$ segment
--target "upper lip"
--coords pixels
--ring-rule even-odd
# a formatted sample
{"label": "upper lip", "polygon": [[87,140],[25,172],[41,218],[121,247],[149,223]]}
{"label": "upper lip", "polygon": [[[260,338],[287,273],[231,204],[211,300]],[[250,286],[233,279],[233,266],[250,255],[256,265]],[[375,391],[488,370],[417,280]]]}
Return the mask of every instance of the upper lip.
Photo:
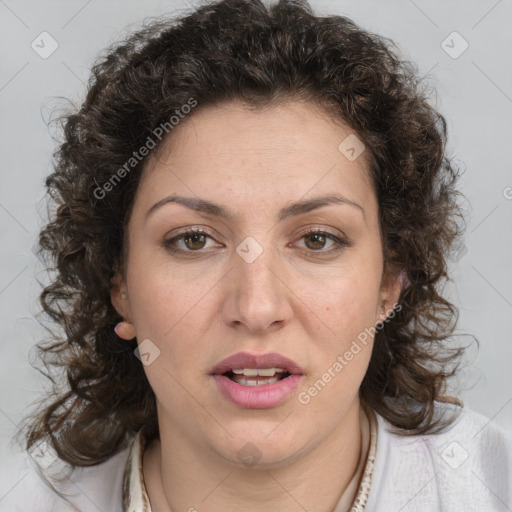
{"label": "upper lip", "polygon": [[239,352],[223,360],[213,368],[212,374],[221,375],[234,369],[240,369],[249,368],[253,369],[276,368],[281,368],[291,374],[303,374],[302,368],[296,363],[288,358],[277,353],[253,354],[246,352]]}

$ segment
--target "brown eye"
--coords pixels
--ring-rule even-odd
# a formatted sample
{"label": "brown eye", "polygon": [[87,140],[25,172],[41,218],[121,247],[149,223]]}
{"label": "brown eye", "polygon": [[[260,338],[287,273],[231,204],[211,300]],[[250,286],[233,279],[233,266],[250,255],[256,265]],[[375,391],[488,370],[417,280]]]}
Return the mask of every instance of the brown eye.
{"label": "brown eye", "polygon": [[[348,241],[341,238],[329,232],[321,230],[311,230],[302,234],[301,239],[304,239],[305,249],[307,249],[306,253],[313,256],[328,255],[339,251],[351,245]],[[326,244],[331,241],[331,243],[325,250]]]}
{"label": "brown eye", "polygon": [[213,238],[209,234],[202,230],[189,230],[178,235],[168,240],[165,240],[163,245],[168,250],[172,252],[180,252],[185,253],[198,252],[205,248],[209,238],[211,241]]}
{"label": "brown eye", "polygon": [[310,249],[314,250],[318,250],[323,249],[327,240],[327,237],[323,234],[316,232],[314,232],[309,234],[304,237],[307,241],[308,238],[311,242],[311,246],[306,243],[306,246]]}
{"label": "brown eye", "polygon": [[197,232],[194,232],[190,234],[183,237],[183,240],[186,247],[192,250],[196,250],[204,248],[205,242],[206,244],[206,239],[205,235]]}

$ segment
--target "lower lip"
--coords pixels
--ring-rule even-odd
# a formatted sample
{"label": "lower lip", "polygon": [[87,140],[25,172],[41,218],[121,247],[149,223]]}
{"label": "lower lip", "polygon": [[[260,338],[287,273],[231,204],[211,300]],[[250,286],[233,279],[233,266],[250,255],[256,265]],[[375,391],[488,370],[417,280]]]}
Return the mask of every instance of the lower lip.
{"label": "lower lip", "polygon": [[239,407],[253,409],[263,409],[275,407],[285,401],[297,387],[302,379],[302,375],[293,374],[286,378],[271,384],[265,384],[258,386],[246,386],[235,382],[226,376],[222,375],[214,375],[214,379],[224,397],[231,402]]}

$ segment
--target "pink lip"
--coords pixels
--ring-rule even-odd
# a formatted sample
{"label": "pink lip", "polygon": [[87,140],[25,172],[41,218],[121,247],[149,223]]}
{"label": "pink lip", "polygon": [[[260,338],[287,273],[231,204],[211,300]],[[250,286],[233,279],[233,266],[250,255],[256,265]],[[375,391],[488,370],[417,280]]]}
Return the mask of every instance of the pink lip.
{"label": "pink lip", "polygon": [[[254,409],[263,409],[275,407],[285,401],[298,386],[303,377],[303,370],[294,362],[287,358],[276,353],[270,353],[258,355],[242,352],[227,358],[217,365],[212,372],[214,380],[225,398],[239,407]],[[246,386],[236,383],[223,374],[233,369],[250,368],[270,368],[273,367],[282,368],[292,375],[275,383],[258,386]]]}

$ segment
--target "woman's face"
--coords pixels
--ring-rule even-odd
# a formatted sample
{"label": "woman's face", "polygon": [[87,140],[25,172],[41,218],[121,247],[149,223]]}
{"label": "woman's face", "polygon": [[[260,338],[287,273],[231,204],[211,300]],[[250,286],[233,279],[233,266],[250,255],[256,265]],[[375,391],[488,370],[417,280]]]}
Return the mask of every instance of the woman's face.
{"label": "woman's face", "polygon": [[[372,349],[371,329],[382,318],[381,301],[385,300],[388,314],[398,298],[399,286],[381,287],[383,269],[378,204],[367,173],[366,152],[355,158],[362,148],[354,144],[351,129],[338,127],[306,103],[292,102],[255,113],[233,103],[197,111],[175,128],[158,158],[148,160],[137,194],[129,223],[128,252],[124,279],[113,289],[113,303],[126,320],[134,326],[147,377],[156,396],[160,429],[184,443],[238,465],[251,460],[274,467],[312,450],[341,428],[348,412],[358,407],[358,390],[367,369]],[[336,195],[338,201],[322,200]]]}

